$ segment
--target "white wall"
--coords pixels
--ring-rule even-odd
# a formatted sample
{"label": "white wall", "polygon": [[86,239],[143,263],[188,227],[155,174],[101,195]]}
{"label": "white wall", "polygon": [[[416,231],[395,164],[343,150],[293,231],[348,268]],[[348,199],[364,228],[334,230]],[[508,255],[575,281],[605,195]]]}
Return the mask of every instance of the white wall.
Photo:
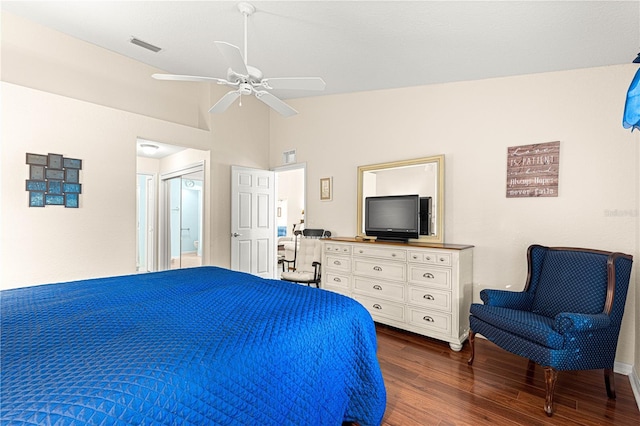
{"label": "white wall", "polygon": [[[291,104],[301,114],[287,119],[271,115],[271,167],[279,166],[282,150],[296,149],[298,161],[307,161],[307,222],[310,227],[325,227],[340,236],[354,236],[356,232],[356,166],[441,154],[445,154],[445,243],[474,244],[474,298],[482,288],[522,289],[526,276],[526,248],[533,243],[555,246],[575,246],[627,252],[638,258],[638,164],[639,139],[621,126],[625,94],[636,67],[619,66],[399,89],[291,100]],[[506,147],[560,140],[559,198],[506,199]],[[633,364],[636,341],[636,279],[630,289],[617,357],[620,362]],[[320,202],[317,186],[319,178],[333,175],[333,202]]]}
{"label": "white wall", "polygon": [[[140,133],[190,140],[194,145],[205,145],[208,133],[204,131],[11,84],[2,82],[1,204],[2,208],[1,287],[7,288],[34,284],[135,272],[135,235],[136,139]],[[80,208],[72,209],[56,206],[28,208],[28,196],[24,182],[28,177],[28,167],[25,163],[26,152],[40,154],[55,153],[82,160]]]}
{"label": "white wall", "polygon": [[[12,287],[120,274],[135,273],[136,185],[136,141],[138,137],[209,152],[206,186],[211,189],[206,215],[208,261],[212,264],[229,267],[230,263],[230,168],[232,164],[251,167],[268,168],[269,109],[256,99],[244,99],[242,109],[234,104],[226,114],[214,117],[205,112],[226,91],[214,85],[154,81],[150,75],[157,70],[7,13],[2,13],[2,58],[1,69],[2,143],[0,147],[0,202],[1,206],[0,289]],[[27,152],[40,154],[55,153],[82,159],[80,209],[67,209],[61,207],[29,208],[25,188],[28,170],[25,160]]]}

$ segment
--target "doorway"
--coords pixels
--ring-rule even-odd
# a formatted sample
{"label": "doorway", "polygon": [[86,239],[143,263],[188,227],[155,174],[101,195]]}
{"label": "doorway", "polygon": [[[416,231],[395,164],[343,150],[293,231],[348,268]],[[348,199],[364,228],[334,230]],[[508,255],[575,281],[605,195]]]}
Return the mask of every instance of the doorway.
{"label": "doorway", "polygon": [[301,230],[304,226],[304,215],[306,199],[306,164],[303,163],[275,169],[277,185],[276,189],[277,211],[276,218],[278,237],[285,236],[293,236],[294,225],[296,230]]}
{"label": "doorway", "polygon": [[164,231],[160,242],[160,255],[162,269],[175,269],[202,266],[203,228],[203,201],[204,179],[204,165],[200,163],[189,167],[166,174],[161,175],[161,203],[163,213],[161,218]]}
{"label": "doorway", "polygon": [[[286,166],[280,167],[274,169],[276,176],[276,221],[278,258],[281,259],[293,260],[295,248],[295,240],[294,231],[304,229],[305,225],[306,193],[306,163],[299,163]],[[277,270],[281,273],[281,267]]]}

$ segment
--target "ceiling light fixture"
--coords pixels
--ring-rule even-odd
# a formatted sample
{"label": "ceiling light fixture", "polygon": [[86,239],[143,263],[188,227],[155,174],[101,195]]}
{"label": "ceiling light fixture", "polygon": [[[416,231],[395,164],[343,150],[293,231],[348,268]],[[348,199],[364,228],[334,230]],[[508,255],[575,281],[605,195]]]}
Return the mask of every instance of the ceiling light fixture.
{"label": "ceiling light fixture", "polygon": [[148,155],[153,155],[159,148],[159,146],[151,144],[143,143],[144,144],[140,144],[140,147],[145,154]]}
{"label": "ceiling light fixture", "polygon": [[151,51],[155,53],[157,53],[163,49],[161,48],[141,40],[131,35],[130,42],[133,44],[141,47]]}

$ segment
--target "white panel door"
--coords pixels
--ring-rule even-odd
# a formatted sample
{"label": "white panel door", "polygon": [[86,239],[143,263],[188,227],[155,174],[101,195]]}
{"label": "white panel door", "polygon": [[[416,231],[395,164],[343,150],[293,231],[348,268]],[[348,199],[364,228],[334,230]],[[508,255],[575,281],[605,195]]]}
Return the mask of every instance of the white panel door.
{"label": "white panel door", "polygon": [[256,275],[266,278],[275,278],[275,272],[275,206],[275,173],[271,171],[232,166],[231,193],[232,198],[231,209],[231,269]]}

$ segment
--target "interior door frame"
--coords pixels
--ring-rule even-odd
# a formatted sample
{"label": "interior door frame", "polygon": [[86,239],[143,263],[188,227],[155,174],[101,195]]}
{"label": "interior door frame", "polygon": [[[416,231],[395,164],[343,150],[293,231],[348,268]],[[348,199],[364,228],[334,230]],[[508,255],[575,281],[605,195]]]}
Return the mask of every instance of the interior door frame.
{"label": "interior door frame", "polygon": [[[199,172],[203,173],[203,197],[206,186],[206,176],[205,161],[203,160],[171,171],[160,174],[159,183],[159,211],[158,218],[159,222],[158,231],[158,270],[169,270],[171,257],[169,250],[170,230],[170,205],[166,188],[168,180],[192,173]],[[203,198],[201,229],[204,229],[204,220],[207,209]],[[206,233],[202,232],[202,241],[200,241],[204,248]]]}
{"label": "interior door frame", "polygon": [[[144,177],[145,191],[145,199],[141,198],[140,193],[139,180],[137,180],[136,189],[136,219],[137,223],[136,232],[136,271],[142,273],[155,271],[156,265],[156,242],[155,233],[156,225],[155,221],[156,217],[156,204],[155,200],[156,194],[156,174],[140,172],[136,174],[136,178]],[[144,232],[145,240],[145,269],[141,271],[139,262],[140,256],[140,206],[143,202],[145,206],[145,228]]]}

